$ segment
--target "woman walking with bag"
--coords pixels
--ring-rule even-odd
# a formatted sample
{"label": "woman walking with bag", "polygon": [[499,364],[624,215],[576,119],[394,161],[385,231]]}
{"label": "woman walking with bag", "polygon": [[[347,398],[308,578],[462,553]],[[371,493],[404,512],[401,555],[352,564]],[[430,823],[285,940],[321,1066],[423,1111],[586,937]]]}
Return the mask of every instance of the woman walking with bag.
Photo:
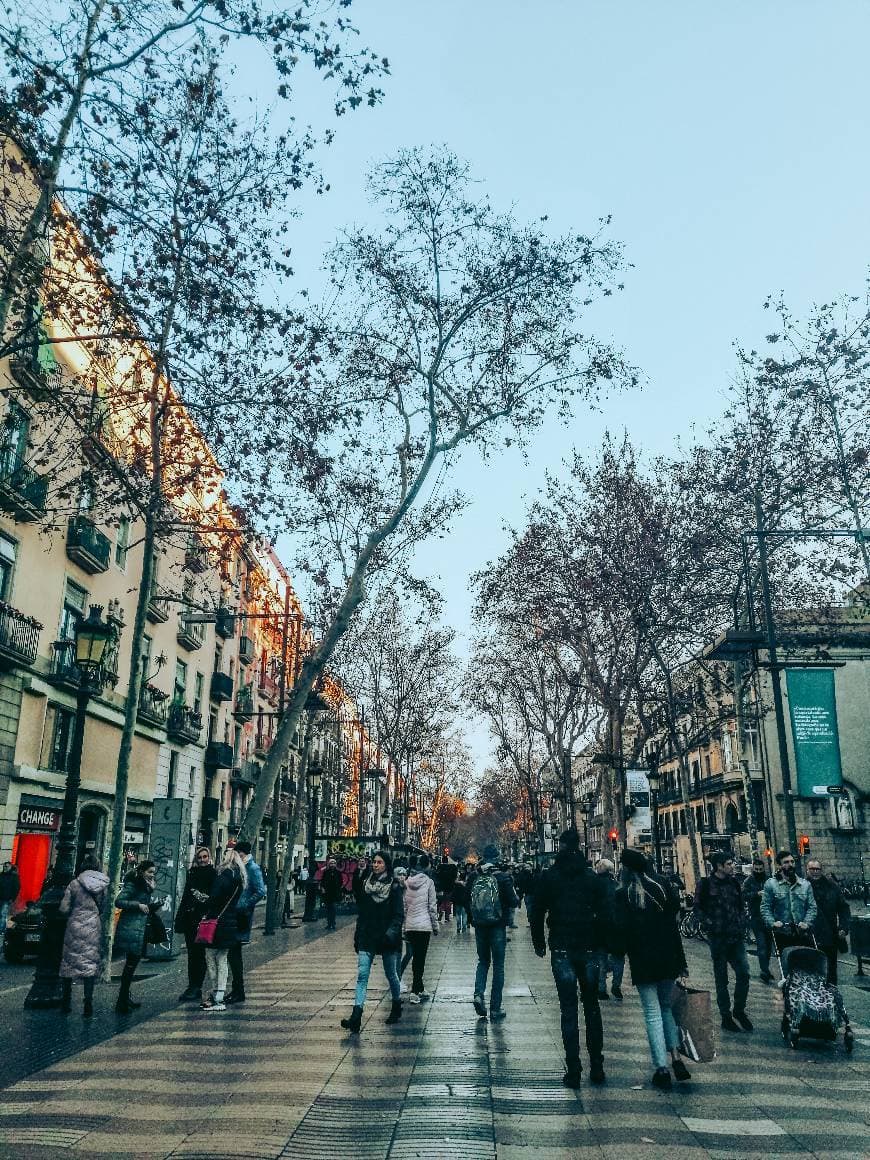
{"label": "woman walking with bag", "polygon": [[120,990],[115,1010],[120,1014],[127,1014],[140,1007],[141,1003],[133,1001],[130,996],[130,987],[137,967],[144,953],[148,919],[152,909],[152,899],[155,887],[156,868],[154,861],[143,861],[124,883],[115,901],[115,907],[121,911],[114,939],[114,947],[127,955],[121,978]]}
{"label": "woman walking with bag", "polygon": [[61,913],[67,916],[59,975],[63,981],[61,1012],[70,1013],[72,984],[74,978],[83,980],[84,996],[83,1017],[90,1018],[93,1014],[93,997],[95,981],[101,966],[101,917],[105,904],[109,881],[95,856],[90,853],[83,858],[81,873],[68,885],[60,906]]}
{"label": "woman walking with bag", "polygon": [[632,979],[641,1001],[652,1059],[655,1067],[652,1084],[663,1091],[671,1089],[671,1074],[668,1068],[668,1053],[675,1078],[679,1081],[689,1080],[690,1074],[677,1052],[679,1038],[671,1007],[676,979],[688,972],[677,921],[679,902],[673,891],[650,872],[647,860],[639,850],[625,849],[622,854],[621,884],[615,894],[615,939],[617,950],[628,954]]}
{"label": "woman walking with bag", "polygon": [[184,889],[174,923],[175,931],[184,936],[187,949],[187,964],[188,986],[179,997],[179,1001],[199,999],[206,974],[206,963],[205,946],[196,942],[196,933],[200,921],[204,916],[217,873],[207,846],[201,846],[196,849],[193,863],[188,871]]}
{"label": "woman walking with bag", "polygon": [[358,973],[353,1011],[349,1017],[341,1020],[341,1026],[355,1034],[359,1034],[371,967],[374,957],[381,954],[385,974],[390,987],[392,1005],[386,1023],[393,1024],[401,1018],[400,982],[397,969],[402,937],[402,926],[404,914],[403,891],[393,875],[391,859],[387,853],[379,852],[373,858],[370,872],[359,878],[356,894],[359,911],[354,936],[354,947],[358,955]]}
{"label": "woman walking with bag", "polygon": [[418,1004],[428,997],[424,984],[424,973],[426,958],[431,937],[439,934],[439,920],[435,884],[426,872],[429,858],[424,854],[419,857],[416,871],[407,877],[404,894],[404,921],[405,939],[412,952],[412,984],[409,1002]]}
{"label": "woman walking with bag", "polygon": [[224,1001],[228,972],[228,951],[239,939],[237,904],[247,884],[247,874],[244,860],[234,848],[228,848],[218,870],[205,909],[205,916],[199,923],[196,939],[205,949],[207,980],[203,984],[200,1009],[209,1012],[221,1012],[227,1009]]}

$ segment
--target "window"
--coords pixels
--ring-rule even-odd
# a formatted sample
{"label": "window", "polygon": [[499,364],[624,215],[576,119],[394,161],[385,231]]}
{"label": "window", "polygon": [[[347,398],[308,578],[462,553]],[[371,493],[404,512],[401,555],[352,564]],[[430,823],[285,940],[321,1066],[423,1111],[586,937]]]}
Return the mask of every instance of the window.
{"label": "window", "polygon": [[15,541],[0,532],[0,600],[8,601],[11,597],[17,546]]}
{"label": "window", "polygon": [[0,469],[4,475],[11,474],[23,465],[29,440],[30,424],[30,419],[27,413],[15,402],[10,402],[6,416],[2,442],[2,463]]}
{"label": "window", "polygon": [[42,758],[40,764],[44,768],[60,772],[67,772],[74,726],[75,715],[73,711],[58,705],[49,704],[47,714]]}
{"label": "window", "polygon": [[196,672],[194,684],[193,707],[195,712],[199,713],[202,707],[204,687],[204,675],[200,672]]}
{"label": "window", "polygon": [[705,776],[709,779],[712,775],[712,768],[711,757],[709,753],[705,753],[704,756],[704,762]]}
{"label": "window", "polygon": [[68,578],[65,585],[64,598],[60,624],[59,635],[59,640],[73,640],[75,636],[75,628],[79,621],[84,618],[88,595],[86,590]]}
{"label": "window", "polygon": [[716,815],[716,809],[714,804],[711,803],[707,805],[707,826],[709,830],[715,832],[717,828]]}
{"label": "window", "polygon": [[167,793],[167,797],[171,798],[175,796],[175,792],[178,769],[178,753],[175,751],[170,751]]}
{"label": "window", "polygon": [[116,566],[122,571],[126,571],[130,532],[130,522],[129,518],[125,516],[121,516],[119,520],[118,526],[116,534],[114,556]]}
{"label": "window", "polygon": [[174,700],[179,703],[186,703],[187,679],[187,663],[177,659],[176,664],[174,688]]}

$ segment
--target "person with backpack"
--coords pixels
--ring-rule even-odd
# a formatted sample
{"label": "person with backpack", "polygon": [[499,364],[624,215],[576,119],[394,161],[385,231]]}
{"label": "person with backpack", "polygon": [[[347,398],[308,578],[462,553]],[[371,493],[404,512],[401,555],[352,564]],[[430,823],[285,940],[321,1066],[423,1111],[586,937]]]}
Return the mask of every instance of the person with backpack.
{"label": "person with backpack", "polygon": [[560,1006],[562,1035],[566,1065],[563,1083],[572,1089],[580,1086],[581,1068],[579,1034],[578,984],[583,1007],[591,1082],[597,1084],[605,1082],[603,1063],[603,1028],[598,992],[600,948],[609,939],[612,922],[612,902],[604,878],[592,871],[580,848],[579,834],[571,827],[562,833],[554,865],[542,874],[534,898],[530,920],[531,932],[535,953],[542,958],[546,955],[545,921],[549,931],[551,966]]}
{"label": "person with backpack", "polygon": [[[484,1019],[488,1013],[485,995],[490,966],[492,964],[492,979],[489,1007],[490,1019],[497,1022],[507,1018],[502,1005],[504,981],[504,963],[507,937],[506,930],[510,910],[519,904],[509,875],[495,871],[494,860],[487,860],[481,866],[470,891],[470,921],[474,929],[478,961],[475,977],[473,1005],[477,1015]],[[487,847],[483,854],[493,859],[499,854],[494,847]]]}
{"label": "person with backpack", "polygon": [[[749,990],[750,972],[745,943],[745,925],[742,887],[734,875],[733,857],[723,851],[714,851],[710,859],[712,874],[698,882],[695,895],[695,911],[700,917],[702,929],[708,938],[713,966],[717,1003],[721,1017],[721,1028],[733,1032],[751,1032],[754,1026],[745,1009]],[[735,973],[733,1008],[729,992],[728,971],[729,965]]]}

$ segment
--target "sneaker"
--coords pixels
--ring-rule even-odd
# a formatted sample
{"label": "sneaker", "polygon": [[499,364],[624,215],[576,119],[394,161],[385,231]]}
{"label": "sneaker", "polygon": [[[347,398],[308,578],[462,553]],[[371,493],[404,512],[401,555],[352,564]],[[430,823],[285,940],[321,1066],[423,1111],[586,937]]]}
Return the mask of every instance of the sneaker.
{"label": "sneaker", "polygon": [[224,1001],[214,1001],[202,1006],[205,1011],[216,1012],[223,1012],[227,1009]]}
{"label": "sneaker", "polygon": [[491,1021],[496,1022],[504,1021],[506,1018],[506,1012],[504,1008],[490,1010],[489,1015]]}
{"label": "sneaker", "polygon": [[575,1068],[568,1068],[562,1078],[563,1085],[569,1088],[576,1089],[581,1087],[581,1069],[579,1065]]}
{"label": "sneaker", "polygon": [[231,1004],[244,1003],[246,1000],[246,995],[244,991],[232,990],[226,995],[224,1002],[227,1004]]}
{"label": "sneaker", "polygon": [[736,1010],[733,1014],[733,1018],[740,1023],[743,1030],[750,1032],[754,1030],[754,1025],[748,1016],[745,1011],[738,1013]]}
{"label": "sneaker", "polygon": [[604,989],[599,989],[598,996],[599,1000],[601,1001],[610,1000],[610,995],[605,987]]}
{"label": "sneaker", "polygon": [[422,995],[417,993],[413,993],[409,995],[408,1002],[412,1004],[419,1005],[422,1001]]}
{"label": "sneaker", "polygon": [[180,1002],[192,1001],[200,997],[200,988],[198,987],[189,986],[179,995],[178,1000]]}
{"label": "sneaker", "polygon": [[677,1081],[684,1082],[690,1080],[691,1075],[683,1061],[681,1059],[677,1059],[672,1062],[672,1068],[674,1076]]}
{"label": "sneaker", "polygon": [[485,1018],[487,1014],[487,1010],[485,1000],[483,994],[475,993],[473,1000],[473,1005],[476,1012],[480,1017]]}
{"label": "sneaker", "polygon": [[666,1068],[658,1068],[652,1076],[651,1082],[653,1086],[661,1090],[668,1091],[672,1089],[672,1081],[670,1071]]}
{"label": "sneaker", "polygon": [[611,989],[611,993],[614,999],[621,1001],[623,1000],[623,994],[622,990],[620,986],[613,986]]}
{"label": "sneaker", "polygon": [[725,1030],[733,1032],[742,1032],[744,1029],[730,1013],[721,1019],[721,1027]]}
{"label": "sneaker", "polygon": [[419,992],[419,997],[422,1002],[428,1002],[431,998],[430,993],[425,991]]}

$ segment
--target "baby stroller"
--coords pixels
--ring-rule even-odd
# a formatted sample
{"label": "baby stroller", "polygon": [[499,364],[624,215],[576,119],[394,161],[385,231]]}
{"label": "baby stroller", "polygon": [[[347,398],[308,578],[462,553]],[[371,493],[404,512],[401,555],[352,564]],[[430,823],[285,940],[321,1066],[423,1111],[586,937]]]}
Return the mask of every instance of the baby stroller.
{"label": "baby stroller", "polygon": [[780,971],[784,1005],[781,1029],[783,1037],[791,1048],[796,1048],[801,1037],[831,1041],[836,1040],[840,1025],[844,1030],[843,1042],[847,1053],[853,1050],[854,1038],[841,993],[837,987],[827,983],[827,957],[818,948],[813,934],[788,927],[772,930],[774,949]]}

